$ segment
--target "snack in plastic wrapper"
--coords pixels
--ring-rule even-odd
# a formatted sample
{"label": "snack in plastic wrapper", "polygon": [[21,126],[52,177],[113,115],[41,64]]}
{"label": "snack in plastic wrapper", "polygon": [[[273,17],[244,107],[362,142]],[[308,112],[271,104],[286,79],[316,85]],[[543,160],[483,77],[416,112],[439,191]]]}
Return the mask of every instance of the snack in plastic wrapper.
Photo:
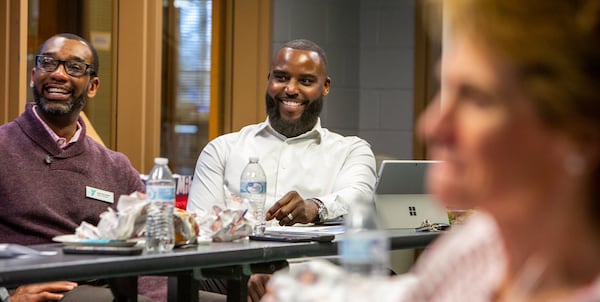
{"label": "snack in plastic wrapper", "polygon": [[139,198],[136,191],[130,195],[124,195],[120,196],[117,206],[117,212],[111,208],[100,214],[100,221],[96,227],[84,221],[76,230],[76,236],[80,238],[94,239],[125,240],[140,236],[145,226],[145,209],[146,201]]}
{"label": "snack in plastic wrapper", "polygon": [[177,246],[196,243],[196,239],[199,232],[199,228],[196,222],[196,220],[193,214],[178,208],[174,208],[174,223],[175,241],[175,245]]}
{"label": "snack in plastic wrapper", "polygon": [[196,217],[200,230],[199,236],[202,238],[210,238],[215,242],[228,242],[248,237],[252,232],[252,226],[244,216],[246,215],[247,209],[222,209],[218,206],[213,206],[213,213],[208,213],[202,216]]}
{"label": "snack in plastic wrapper", "polygon": [[[100,221],[96,227],[84,221],[76,230],[76,237],[84,239],[94,239],[125,240],[134,238],[143,237],[145,231],[146,215],[146,202],[144,194],[138,194],[137,192],[128,196],[124,195],[120,197],[116,211],[111,208],[100,214]],[[174,213],[174,218],[175,244],[177,246],[196,243],[196,239],[198,235],[199,229],[193,214],[189,213],[184,210],[175,208]]]}

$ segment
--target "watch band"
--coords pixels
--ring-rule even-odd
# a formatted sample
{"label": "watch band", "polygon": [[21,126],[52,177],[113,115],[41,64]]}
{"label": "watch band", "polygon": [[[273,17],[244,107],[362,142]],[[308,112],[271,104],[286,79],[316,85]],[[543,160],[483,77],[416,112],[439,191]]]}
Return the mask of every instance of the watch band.
{"label": "watch band", "polygon": [[328,216],[328,212],[327,209],[324,204],[320,199],[316,198],[311,198],[311,200],[313,200],[318,207],[318,215],[315,221],[315,223],[319,224],[323,223],[327,220]]}

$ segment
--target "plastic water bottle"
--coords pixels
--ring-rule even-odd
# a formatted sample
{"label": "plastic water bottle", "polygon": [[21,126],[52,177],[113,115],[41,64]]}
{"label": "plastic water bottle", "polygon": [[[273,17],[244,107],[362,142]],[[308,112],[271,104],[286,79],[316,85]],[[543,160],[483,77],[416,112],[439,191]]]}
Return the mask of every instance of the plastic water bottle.
{"label": "plastic water bottle", "polygon": [[380,226],[378,218],[373,203],[363,201],[357,202],[351,206],[349,215],[344,219],[345,227],[345,231],[339,249],[342,265],[350,274],[357,274],[365,276],[384,276],[388,274],[389,262],[389,248],[390,244],[387,234]]}
{"label": "plastic water bottle", "polygon": [[244,169],[240,178],[240,189],[241,197],[247,199],[249,203],[249,210],[255,221],[253,232],[254,235],[263,235],[265,230],[265,208],[266,192],[267,186],[265,173],[258,161],[259,161],[257,157],[250,157],[249,162]]}
{"label": "plastic water bottle", "polygon": [[146,250],[151,253],[159,253],[171,251],[174,246],[174,230],[173,219],[175,199],[175,182],[167,165],[169,159],[158,157],[154,161],[155,164],[148,176],[146,184],[146,191],[148,204],[147,207],[146,233]]}

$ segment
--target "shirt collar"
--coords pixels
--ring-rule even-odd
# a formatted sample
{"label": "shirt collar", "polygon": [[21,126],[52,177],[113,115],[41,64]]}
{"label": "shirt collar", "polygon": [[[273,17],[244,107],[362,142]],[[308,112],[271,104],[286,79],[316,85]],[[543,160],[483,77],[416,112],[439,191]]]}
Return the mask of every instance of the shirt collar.
{"label": "shirt collar", "polygon": [[276,131],[270,124],[268,116],[265,121],[266,122],[261,123],[258,128],[255,135],[258,135],[264,132],[267,132],[277,137],[283,141],[288,141],[300,139],[315,139],[319,141],[321,140],[324,134],[324,130],[321,126],[320,118],[318,118],[317,122],[313,128],[307,132],[300,135],[292,138],[288,138]]}
{"label": "shirt collar", "polygon": [[38,114],[36,109],[38,105],[33,105],[31,108],[36,118],[43,126],[53,140],[62,149],[64,149],[73,143],[77,142],[80,136],[82,128],[78,121],[77,123],[77,129],[71,140],[67,142],[65,138],[59,137],[47,124]]}

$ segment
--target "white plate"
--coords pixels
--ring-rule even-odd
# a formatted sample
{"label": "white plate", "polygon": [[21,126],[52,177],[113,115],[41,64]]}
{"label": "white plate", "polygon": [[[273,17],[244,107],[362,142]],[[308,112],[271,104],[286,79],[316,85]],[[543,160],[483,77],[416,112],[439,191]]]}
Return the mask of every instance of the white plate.
{"label": "white plate", "polygon": [[52,241],[60,242],[65,244],[74,245],[83,245],[104,246],[133,246],[137,244],[137,241],[133,240],[116,240],[94,239],[83,239],[79,238],[74,234],[69,234],[65,235],[55,236]]}

